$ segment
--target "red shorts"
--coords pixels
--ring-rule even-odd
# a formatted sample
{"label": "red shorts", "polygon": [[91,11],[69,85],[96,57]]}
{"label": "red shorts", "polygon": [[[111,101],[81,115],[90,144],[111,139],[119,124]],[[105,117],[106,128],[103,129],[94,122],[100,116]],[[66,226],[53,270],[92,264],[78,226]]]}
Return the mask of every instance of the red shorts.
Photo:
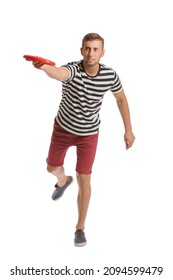
{"label": "red shorts", "polygon": [[55,167],[58,166],[62,166],[64,163],[64,159],[67,151],[69,147],[74,146],[76,146],[77,156],[76,171],[81,174],[89,174],[92,172],[92,168],[96,152],[98,139],[98,133],[94,134],[95,135],[84,136],[80,136],[70,133],[65,130],[58,124],[56,120],[55,120],[50,146],[47,161],[48,165]]}

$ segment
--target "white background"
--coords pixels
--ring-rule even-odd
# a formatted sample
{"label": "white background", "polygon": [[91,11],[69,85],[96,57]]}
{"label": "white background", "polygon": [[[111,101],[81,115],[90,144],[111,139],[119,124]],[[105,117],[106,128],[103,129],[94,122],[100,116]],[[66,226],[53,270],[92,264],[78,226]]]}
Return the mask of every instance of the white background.
{"label": "white background", "polygon": [[[51,0],[33,1],[7,0],[0,3],[1,47],[0,69],[1,73],[0,92],[0,117],[1,135],[0,139],[1,171],[0,205],[1,221],[1,279],[20,279],[10,275],[10,270],[16,266],[23,268],[31,267],[40,268],[62,268],[66,265],[70,268],[92,268],[101,271],[93,276],[86,276],[81,279],[105,279],[102,269],[106,266],[164,266],[163,276],[118,276],[117,279],[157,279],[172,280],[172,271],[173,245],[172,214],[173,210],[171,190],[173,186],[172,171],[173,144],[172,121],[172,97],[173,90],[172,79],[173,51],[172,34],[173,19],[170,0],[158,1],[120,0],[110,1],[90,0],[86,1],[68,0],[59,1]],[[126,151],[123,139],[124,130],[121,118],[115,100],[109,91],[105,96],[101,112],[101,123],[99,144],[93,170],[92,183],[92,196],[86,224],[87,247],[77,248],[73,245],[75,226],[77,219],[77,185],[76,180],[69,188],[61,200],[53,203],[51,196],[55,182],[55,178],[46,172],[46,160],[54,118],[56,114],[61,96],[61,84],[49,78],[23,59],[24,54],[40,55],[54,61],[59,65],[75,60],[81,59],[80,53],[81,41],[84,35],[90,32],[96,32],[105,38],[105,55],[101,62],[115,69],[121,78],[129,103],[133,128],[136,139],[133,149]],[[68,151],[65,164],[67,174],[75,175],[75,148]],[[58,279],[58,276],[23,276],[21,279]],[[76,276],[64,276],[64,279],[76,279]],[[115,275],[108,278],[114,279]]]}

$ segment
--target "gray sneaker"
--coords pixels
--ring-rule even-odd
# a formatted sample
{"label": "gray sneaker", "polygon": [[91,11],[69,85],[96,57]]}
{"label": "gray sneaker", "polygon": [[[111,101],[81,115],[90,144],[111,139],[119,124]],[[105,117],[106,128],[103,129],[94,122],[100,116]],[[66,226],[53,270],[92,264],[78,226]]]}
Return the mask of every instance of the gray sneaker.
{"label": "gray sneaker", "polygon": [[63,187],[59,187],[56,183],[55,188],[55,189],[52,195],[52,199],[55,200],[59,199],[63,194],[67,187],[72,183],[73,179],[73,178],[72,176],[68,176],[67,182],[66,183]]}
{"label": "gray sneaker", "polygon": [[78,247],[80,247],[85,246],[87,242],[85,237],[85,233],[80,229],[79,229],[77,230],[76,230],[75,234],[74,245]]}

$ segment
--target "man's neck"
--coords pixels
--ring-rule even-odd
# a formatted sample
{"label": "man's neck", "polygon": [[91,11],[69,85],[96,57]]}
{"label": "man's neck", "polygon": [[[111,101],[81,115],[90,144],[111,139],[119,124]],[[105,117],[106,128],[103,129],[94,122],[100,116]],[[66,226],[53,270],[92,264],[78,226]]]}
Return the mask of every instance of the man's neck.
{"label": "man's neck", "polygon": [[86,65],[83,61],[83,65],[84,71],[85,71],[87,75],[92,76],[96,76],[98,74],[100,66],[99,67],[99,63],[95,64],[97,65],[90,66]]}

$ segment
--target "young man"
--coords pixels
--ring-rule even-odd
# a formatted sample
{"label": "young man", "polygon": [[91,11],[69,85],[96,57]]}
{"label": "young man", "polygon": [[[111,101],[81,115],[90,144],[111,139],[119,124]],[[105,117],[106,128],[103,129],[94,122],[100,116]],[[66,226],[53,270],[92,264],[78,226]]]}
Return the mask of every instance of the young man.
{"label": "young man", "polygon": [[63,165],[67,149],[71,146],[76,146],[77,150],[77,159],[76,168],[77,180],[79,188],[78,195],[78,219],[76,227],[74,242],[75,246],[83,246],[87,243],[84,231],[85,221],[91,193],[91,187],[90,183],[91,177],[92,167],[94,160],[98,138],[99,124],[100,126],[99,112],[104,94],[109,90],[114,94],[124,125],[125,130],[124,139],[127,150],[132,146],[135,139],[132,129],[128,103],[118,76],[114,70],[104,65],[99,63],[104,54],[104,40],[99,34],[93,33],[89,33],[82,39],[81,55],[83,56],[83,60],[76,62],[72,62],[60,67],[51,66],[37,62],[33,62],[35,67],[42,70],[50,77],[62,82],[62,97],[57,115],[54,122],[54,126],[47,161],[47,171],[56,176],[58,182],[52,195],[53,200],[60,198],[66,189],[73,181],[72,177],[66,175]]}

